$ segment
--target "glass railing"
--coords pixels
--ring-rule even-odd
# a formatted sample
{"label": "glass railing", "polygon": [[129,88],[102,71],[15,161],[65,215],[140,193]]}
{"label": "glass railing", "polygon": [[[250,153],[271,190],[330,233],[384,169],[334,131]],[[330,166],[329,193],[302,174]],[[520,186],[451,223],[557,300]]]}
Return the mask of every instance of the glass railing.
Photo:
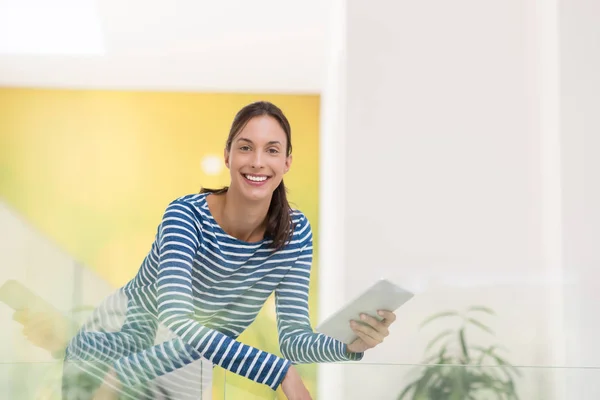
{"label": "glass railing", "polygon": [[5,399],[23,400],[28,399],[61,399],[61,385],[62,363],[58,362],[18,362],[10,363],[0,362],[0,398]]}
{"label": "glass railing", "polygon": [[[361,400],[366,399],[389,400],[406,399],[449,400],[478,399],[567,400],[598,400],[600,392],[600,368],[588,367],[477,366],[441,365],[437,364],[413,365],[386,363],[353,362],[318,366],[319,384],[311,389],[312,400]],[[62,387],[65,379],[63,362],[43,362],[0,363],[0,398],[14,400],[94,399],[98,385],[82,378],[78,381],[70,376],[68,396],[62,398]],[[113,398],[117,399],[161,399],[238,400],[287,399],[280,388],[275,392],[263,385],[251,383],[246,379],[216,368],[211,386],[203,391],[204,397],[196,389],[182,390],[168,374],[163,381],[127,389],[126,393]]]}
{"label": "glass railing", "polygon": [[201,386],[201,373],[193,374],[188,370],[185,377],[188,381],[182,385],[182,375],[170,373],[159,378],[133,386],[122,386],[119,390],[107,391],[111,395],[103,398],[100,393],[107,393],[102,387],[103,380],[97,378],[107,376],[103,373],[95,374],[101,369],[96,365],[73,363],[67,363],[60,361],[47,362],[24,362],[6,363],[0,362],[0,400],[75,400],[111,399],[148,400],[188,400],[225,399],[224,379],[215,379],[212,383],[204,378],[205,385]]}
{"label": "glass railing", "polygon": [[[367,399],[386,400],[466,400],[470,399],[487,400],[519,399],[524,400],[600,400],[600,368],[591,367],[579,368],[516,366],[511,367],[442,365],[437,364],[413,365],[386,363],[360,363],[331,364],[320,366],[318,390],[311,390],[313,399],[326,400],[363,400]],[[280,390],[269,393],[259,387],[248,391],[246,383],[230,373],[226,373],[224,388],[226,399],[254,400],[271,399],[287,399]]]}
{"label": "glass railing", "polygon": [[[535,276],[506,279],[505,283],[494,277],[491,281],[459,278],[423,290],[408,303],[397,310],[397,321],[383,344],[368,352],[361,362],[297,366],[302,378],[315,400],[396,399],[407,389],[406,399],[474,399],[573,400],[600,400],[600,317],[597,311],[598,285],[594,280],[585,281],[571,277],[560,282]],[[11,296],[0,302],[0,400],[41,399],[61,399],[63,364],[24,331],[24,326],[15,319]],[[113,290],[109,285],[76,264],[61,272],[52,265],[54,280],[33,270],[11,278],[33,293],[28,299],[41,299],[59,310],[68,322],[61,343],[67,343],[70,331],[91,320],[91,312]],[[285,399],[281,389],[277,391],[216,367],[211,371],[210,390],[200,387],[205,399]],[[269,300],[255,322],[239,339],[266,352],[279,354],[274,302]],[[182,375],[168,375],[154,386],[157,399],[177,399],[198,398],[198,385],[207,376],[191,370]],[[94,383],[77,379],[70,400],[89,398],[94,391]],[[110,317],[102,328],[119,330]],[[348,298],[366,285],[361,282],[354,285],[356,291],[347,293]],[[16,253],[15,260],[25,259],[24,254]],[[9,279],[2,278],[0,286]],[[188,377],[191,384],[183,383]]]}

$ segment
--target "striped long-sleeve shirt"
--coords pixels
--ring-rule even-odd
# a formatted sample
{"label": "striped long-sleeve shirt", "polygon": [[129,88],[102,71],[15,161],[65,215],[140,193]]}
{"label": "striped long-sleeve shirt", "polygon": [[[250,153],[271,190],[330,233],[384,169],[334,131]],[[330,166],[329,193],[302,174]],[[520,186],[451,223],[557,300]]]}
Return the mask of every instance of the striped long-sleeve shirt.
{"label": "striped long-sleeve shirt", "polygon": [[[76,359],[103,359],[112,362],[120,381],[126,385],[137,385],[203,358],[227,370],[268,386],[275,390],[279,385],[291,363],[314,363],[359,360],[363,355],[347,353],[345,344],[322,334],[314,333],[309,320],[308,299],[313,247],[310,223],[300,211],[292,210],[292,219],[295,226],[292,239],[282,250],[274,251],[268,238],[256,243],[246,243],[227,234],[214,220],[207,205],[206,194],[182,196],[170,203],[163,216],[154,242],[137,275],[122,289],[128,300],[128,316],[121,332],[77,335],[69,346],[68,357]],[[254,320],[267,299],[274,291],[281,358],[235,340]],[[153,318],[171,330],[176,338],[156,345],[152,342]]]}

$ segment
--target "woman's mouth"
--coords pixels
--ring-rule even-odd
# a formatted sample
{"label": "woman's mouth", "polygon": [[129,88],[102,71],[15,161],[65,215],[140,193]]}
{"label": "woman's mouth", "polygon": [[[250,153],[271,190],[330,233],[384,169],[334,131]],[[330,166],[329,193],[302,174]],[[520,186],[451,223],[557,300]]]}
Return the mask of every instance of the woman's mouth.
{"label": "woman's mouth", "polygon": [[248,183],[253,184],[251,185],[259,186],[265,183],[270,177],[265,175],[264,175],[243,174],[242,175]]}

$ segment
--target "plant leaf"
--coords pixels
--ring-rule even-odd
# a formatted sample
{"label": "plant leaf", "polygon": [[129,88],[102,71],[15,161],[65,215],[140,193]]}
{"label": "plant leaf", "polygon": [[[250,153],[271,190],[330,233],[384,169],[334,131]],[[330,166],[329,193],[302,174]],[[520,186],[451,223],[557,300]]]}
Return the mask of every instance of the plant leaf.
{"label": "plant leaf", "polygon": [[473,318],[467,318],[467,321],[478,327],[483,330],[493,335],[494,335],[494,333],[489,327],[478,321]]}
{"label": "plant leaf", "polygon": [[454,380],[453,385],[453,389],[450,398],[452,400],[464,400],[468,391],[467,385],[465,383],[467,379],[465,378],[468,374],[468,370],[463,367],[454,367],[451,374]]}
{"label": "plant leaf", "polygon": [[485,373],[477,375],[476,382],[481,385],[481,389],[486,389],[494,391],[498,396],[500,398],[506,398],[510,393],[509,387],[507,387],[506,383],[496,378]]}
{"label": "plant leaf", "polygon": [[464,328],[461,328],[459,332],[459,338],[462,351],[465,358],[466,363],[468,364],[470,360],[470,358],[466,344]]}
{"label": "plant leaf", "polygon": [[496,361],[496,362],[507,375],[507,378],[510,379],[511,377],[510,372],[514,373],[517,376],[521,376],[520,371],[494,352],[495,346],[488,348],[484,348],[480,346],[473,346],[473,348],[480,351]]}
{"label": "plant leaf", "polygon": [[[476,305],[468,308],[464,314],[454,311],[440,312],[429,317],[422,322],[420,326],[422,328],[436,319],[447,317],[459,317],[464,321],[464,325],[455,330],[451,329],[440,330],[427,344],[425,352],[427,357],[426,366],[421,368],[420,377],[410,376],[410,383],[402,392],[397,400],[473,400],[482,396],[493,396],[489,399],[504,400],[518,400],[514,382],[515,375],[520,376],[520,371],[497,354],[501,346],[469,346],[466,335],[469,325],[473,325],[481,330],[493,335],[492,329],[474,316],[469,315],[470,312],[478,312],[492,315],[496,313],[489,307]],[[487,368],[484,363],[488,364]]]}
{"label": "plant leaf", "polygon": [[437,313],[429,317],[421,323],[420,328],[422,328],[429,323],[435,320],[443,317],[458,316],[458,312],[454,311],[445,311],[447,312],[443,312]]}
{"label": "plant leaf", "polygon": [[[450,359],[445,357],[445,353],[447,352],[447,348],[446,347],[442,347],[439,351],[439,353],[431,355],[421,362],[422,365],[435,365],[444,364],[448,360]],[[431,364],[434,360],[436,361],[432,364]]]}
{"label": "plant leaf", "polygon": [[430,380],[439,372],[441,367],[437,365],[435,365],[426,368],[422,377],[417,383],[415,389],[413,399],[417,399],[421,397],[426,394],[427,387]]}
{"label": "plant leaf", "polygon": [[467,312],[474,311],[478,311],[487,313],[491,315],[495,315],[495,313],[491,308],[483,306],[472,306],[468,308]]}
{"label": "plant leaf", "polygon": [[453,331],[449,329],[440,333],[434,338],[430,341],[425,350],[425,354],[426,353],[438,342],[443,338],[451,334],[452,332]]}
{"label": "plant leaf", "polygon": [[397,400],[403,400],[410,392],[412,390],[415,388],[420,379],[419,379],[410,383],[401,393],[398,397]]}
{"label": "plant leaf", "polygon": [[520,377],[521,373],[517,368],[503,360],[499,357],[498,356],[494,356],[494,357],[500,365],[501,368],[506,374],[509,379],[512,379],[512,375],[511,377],[510,372],[514,373],[515,375]]}

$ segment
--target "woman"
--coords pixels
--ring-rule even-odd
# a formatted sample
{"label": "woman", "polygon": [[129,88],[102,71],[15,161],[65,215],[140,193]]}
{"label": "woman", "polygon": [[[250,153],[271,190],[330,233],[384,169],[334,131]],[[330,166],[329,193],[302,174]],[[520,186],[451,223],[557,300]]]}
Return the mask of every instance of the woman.
{"label": "woman", "polygon": [[[105,378],[95,398],[109,398],[114,389],[120,389],[134,398],[158,396],[157,381],[176,382],[175,392],[188,388],[190,382],[198,382],[197,371],[210,376],[212,366],[216,365],[276,390],[280,385],[288,399],[311,399],[309,394],[292,363],[320,363],[361,359],[364,351],[382,342],[396,316],[384,310],[382,322],[368,316],[366,322],[371,325],[353,324],[359,339],[349,345],[313,331],[309,320],[308,296],[313,247],[311,225],[302,212],[290,209],[283,180],[292,163],[291,128],[280,108],[268,102],[256,102],[244,107],[235,117],[226,144],[224,157],[231,176],[231,185],[219,190],[204,189],[201,193],[180,197],[169,204],[158,228],[156,238],[137,275],[118,292],[118,296],[110,301],[112,309],[117,302],[127,308],[121,328],[111,330],[85,327],[69,343],[65,358],[92,375]],[[274,291],[281,358],[236,341],[237,337],[252,323],[266,300]],[[171,335],[166,339],[157,339],[157,330],[163,326]],[[175,373],[193,365],[200,367],[174,379]],[[108,318],[109,312],[96,312],[96,321]],[[201,385],[199,392],[206,391],[207,385]]]}

